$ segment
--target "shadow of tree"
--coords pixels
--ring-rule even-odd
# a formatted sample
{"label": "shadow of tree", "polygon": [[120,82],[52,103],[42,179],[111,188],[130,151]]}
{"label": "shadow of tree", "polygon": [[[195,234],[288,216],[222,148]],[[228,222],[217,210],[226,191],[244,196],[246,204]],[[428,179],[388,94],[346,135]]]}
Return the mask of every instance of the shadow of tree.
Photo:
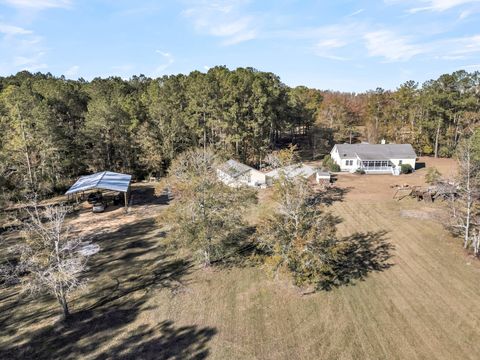
{"label": "shadow of tree", "polygon": [[386,237],[387,231],[377,231],[379,232],[356,233],[346,237],[339,239],[341,250],[338,260],[333,263],[332,276],[327,280],[323,281],[320,285],[323,290],[328,290],[334,287],[354,283],[355,280],[362,280],[370,273],[376,271],[383,271],[394,265],[388,261],[392,256],[392,252],[395,247],[387,241]]}
{"label": "shadow of tree", "polygon": [[336,202],[343,202],[345,195],[349,192],[351,188],[341,188],[333,186],[317,193],[315,198],[314,200],[318,203],[328,206],[332,205]]}
{"label": "shadow of tree", "polygon": [[133,321],[137,317],[139,310],[145,301],[145,298],[135,301],[126,300],[118,303],[113,307],[96,311],[87,310],[74,313],[68,321],[62,322],[57,322],[30,333],[27,340],[18,344],[13,344],[6,348],[0,349],[0,358],[5,359],[59,359],[78,358],[96,349],[111,338],[114,331]]}
{"label": "shadow of tree", "polygon": [[[140,326],[137,330],[129,335],[116,346],[95,357],[95,360],[114,359],[160,359],[164,360],[171,359],[203,359],[207,358],[209,354],[209,350],[206,346],[209,341],[214,337],[217,332],[215,328],[209,327],[199,328],[196,326],[187,326],[175,327],[172,321],[164,321],[154,328],[150,328],[145,325]],[[159,336],[154,336],[159,333]]]}
{"label": "shadow of tree", "polygon": [[[157,229],[153,219],[146,219],[133,224],[127,224],[114,231],[97,235],[94,240],[102,250],[92,257],[86,275],[91,281],[84,293],[70,302],[73,313],[68,321],[55,323],[60,313],[58,306],[53,298],[48,296],[32,299],[15,296],[18,291],[17,287],[9,289],[0,303],[0,323],[2,327],[2,334],[10,337],[0,339],[0,359],[56,359],[79,358],[93,352],[105,343],[110,342],[116,334],[122,332],[122,328],[133,322],[141,312],[149,309],[145,304],[155,288],[168,288],[173,291],[184,284],[182,278],[190,271],[192,264],[187,259],[175,258],[166,252],[160,240],[166,235]],[[47,324],[39,329],[38,324]]]}
{"label": "shadow of tree", "polygon": [[[145,302],[145,297],[135,302],[125,301],[112,308],[101,311],[81,311],[74,314],[67,322],[58,322],[34,332],[27,341],[19,345],[0,349],[0,359],[80,359],[88,355],[93,355],[103,346],[111,341],[116,330],[123,330],[124,326],[133,321],[138,315],[141,308],[143,312],[150,309],[141,306]],[[102,353],[93,357],[97,359],[203,359],[208,356],[209,351],[206,345],[217,332],[215,328],[209,327],[199,328],[195,326],[187,326],[175,327],[171,321],[165,321],[153,328],[149,328],[145,325],[139,326],[135,331],[131,331],[127,337],[118,339],[115,343]]]}

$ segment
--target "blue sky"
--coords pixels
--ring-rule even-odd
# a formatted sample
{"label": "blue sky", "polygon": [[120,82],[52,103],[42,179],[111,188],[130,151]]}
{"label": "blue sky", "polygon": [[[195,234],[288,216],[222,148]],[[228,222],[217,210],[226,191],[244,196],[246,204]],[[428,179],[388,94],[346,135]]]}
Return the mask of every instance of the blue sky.
{"label": "blue sky", "polygon": [[379,87],[393,89],[405,81],[412,79],[421,82],[460,69],[471,71],[480,70],[480,0],[380,0],[374,1],[242,0],[168,0],[158,1],[136,0],[0,0],[0,75],[8,75],[24,69],[46,72],[71,78],[83,77],[88,80],[96,76],[118,75],[127,78],[134,74],[143,74],[154,77],[166,74],[187,73],[193,70],[205,71],[214,65],[225,65],[231,68],[248,66],[278,74],[285,83],[291,86],[304,85],[317,88],[358,92]]}

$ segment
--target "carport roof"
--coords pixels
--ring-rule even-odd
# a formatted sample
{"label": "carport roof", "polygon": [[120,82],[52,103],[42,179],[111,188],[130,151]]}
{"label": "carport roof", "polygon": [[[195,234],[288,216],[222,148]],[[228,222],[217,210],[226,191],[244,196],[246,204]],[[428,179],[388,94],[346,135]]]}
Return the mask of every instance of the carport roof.
{"label": "carport roof", "polygon": [[93,189],[100,189],[116,191],[123,192],[127,192],[131,181],[131,175],[119,173],[106,171],[80,177],[75,183],[65,194],[71,194],[76,193],[81,191],[85,191]]}

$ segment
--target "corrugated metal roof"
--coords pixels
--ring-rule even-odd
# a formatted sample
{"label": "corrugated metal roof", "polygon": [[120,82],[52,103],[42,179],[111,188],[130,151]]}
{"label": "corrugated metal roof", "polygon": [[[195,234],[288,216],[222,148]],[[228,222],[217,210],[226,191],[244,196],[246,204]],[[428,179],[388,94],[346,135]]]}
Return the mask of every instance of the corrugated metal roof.
{"label": "corrugated metal roof", "polygon": [[279,172],[282,171],[284,172],[285,176],[292,178],[298,176],[302,176],[306,178],[307,178],[316,173],[316,170],[312,167],[308,165],[297,164],[293,164],[295,165],[292,165],[272,170],[265,175],[276,180],[279,176]]}
{"label": "corrugated metal roof", "polygon": [[71,194],[83,191],[94,189],[102,189],[123,192],[127,192],[131,181],[131,175],[119,173],[106,171],[97,173],[91,175],[81,176],[77,181],[65,194]]}
{"label": "corrugated metal roof", "polygon": [[356,156],[363,160],[374,160],[397,159],[414,159],[417,157],[413,147],[409,144],[336,144],[339,154],[342,159],[351,158],[356,158]]}
{"label": "corrugated metal roof", "polygon": [[251,170],[256,170],[249,166],[232,159],[230,159],[219,167],[219,169],[233,178],[236,178],[242,175]]}

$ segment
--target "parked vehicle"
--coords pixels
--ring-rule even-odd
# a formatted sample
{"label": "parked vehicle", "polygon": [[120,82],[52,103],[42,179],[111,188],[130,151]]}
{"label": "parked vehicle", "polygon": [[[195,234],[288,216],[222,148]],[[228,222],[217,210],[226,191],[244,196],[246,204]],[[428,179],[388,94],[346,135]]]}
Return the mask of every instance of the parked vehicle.
{"label": "parked vehicle", "polygon": [[106,207],[105,203],[101,202],[97,202],[93,204],[92,211],[94,213],[100,213],[104,211]]}

